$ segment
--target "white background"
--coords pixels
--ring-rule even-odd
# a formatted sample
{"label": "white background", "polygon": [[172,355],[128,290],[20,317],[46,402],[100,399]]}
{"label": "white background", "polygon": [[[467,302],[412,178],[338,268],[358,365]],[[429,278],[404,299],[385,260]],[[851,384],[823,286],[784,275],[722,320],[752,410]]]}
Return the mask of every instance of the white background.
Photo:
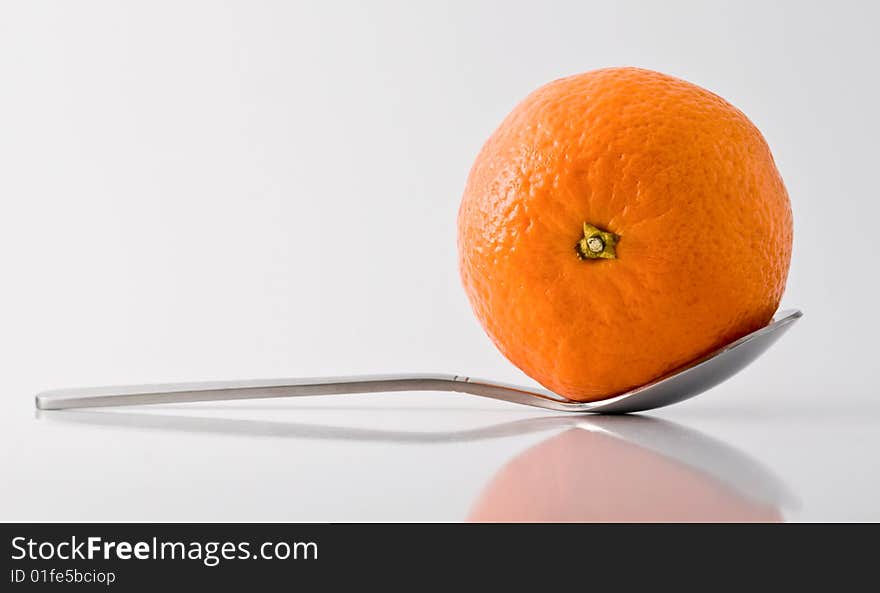
{"label": "white background", "polygon": [[[787,519],[875,519],[880,477],[876,370],[877,234],[880,204],[877,187],[880,88],[875,3],[739,2],[57,2],[0,0],[0,361],[0,468],[8,485],[0,493],[2,519],[459,520],[496,469],[539,438],[523,435],[474,444],[418,445],[228,433],[228,425],[157,427],[131,420],[100,427],[33,417],[32,396],[39,390],[61,386],[403,371],[438,371],[530,382],[494,350],[471,314],[457,276],[455,216],[468,169],[481,144],[518,100],[548,80],[602,66],[635,65],[670,73],[706,87],[740,107],[764,132],[790,193],[795,220],[794,258],[783,306],[803,308],[805,319],[757,364],[706,396],[658,414],[697,429],[757,458],[785,483],[799,502],[786,512]],[[341,425],[453,431],[535,413],[455,395],[369,396],[347,401],[188,408],[188,413]]]}

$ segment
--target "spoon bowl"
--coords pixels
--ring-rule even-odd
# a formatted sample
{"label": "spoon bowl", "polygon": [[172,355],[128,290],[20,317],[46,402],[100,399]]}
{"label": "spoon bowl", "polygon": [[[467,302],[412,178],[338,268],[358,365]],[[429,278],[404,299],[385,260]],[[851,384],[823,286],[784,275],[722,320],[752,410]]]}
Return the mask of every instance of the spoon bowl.
{"label": "spoon bowl", "polygon": [[645,385],[600,401],[578,402],[563,397],[543,388],[518,386],[499,382],[458,375],[424,374],[407,374],[189,383],[81,388],[47,391],[36,395],[36,408],[49,410],[230,400],[403,391],[448,391],[468,394],[558,411],[616,414],[638,412],[667,406],[693,397],[719,384],[734,375],[760,356],[803,315],[798,309],[779,312],[768,325],[726,345]]}

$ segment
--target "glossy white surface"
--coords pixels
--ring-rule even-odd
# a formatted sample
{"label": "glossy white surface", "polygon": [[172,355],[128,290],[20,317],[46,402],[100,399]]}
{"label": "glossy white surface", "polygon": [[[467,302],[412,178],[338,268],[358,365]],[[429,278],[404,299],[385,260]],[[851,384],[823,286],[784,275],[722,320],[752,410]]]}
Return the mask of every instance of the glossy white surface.
{"label": "glossy white surface", "polygon": [[[877,140],[880,136],[878,4],[866,2],[541,2],[345,3],[164,1],[145,2],[81,1],[0,2],[0,365],[0,520],[463,520],[475,512],[574,514],[576,519],[648,513],[657,519],[699,509],[740,519],[877,520],[880,494],[877,364],[878,249]],[[457,275],[455,217],[467,172],[481,144],[520,98],[553,78],[609,65],[637,65],[672,73],[719,93],[740,108],[763,130],[791,196],[795,223],[794,257],[783,307],[803,308],[805,318],[753,366],[713,392],[656,414],[723,443],[721,448],[665,426],[626,428],[626,447],[583,429],[539,446],[570,428],[571,420],[532,422],[541,413],[450,394],[369,395],[351,399],[237,404],[34,417],[33,394],[47,389],[99,385],[426,371],[480,376],[517,384],[529,382],[495,350],[472,316]],[[684,444],[687,459],[708,449],[716,473],[726,474],[730,449],[765,468],[735,479],[734,492],[640,448],[647,431]],[[496,496],[497,491],[526,492],[525,501],[551,501],[546,508]],[[735,497],[760,491],[758,508]]]}
{"label": "glossy white surface", "polygon": [[1,520],[290,521],[629,520],[880,520],[876,503],[880,478],[878,422],[880,409],[824,411],[818,408],[786,410],[776,405],[737,406],[735,390],[723,389],[655,416],[609,417],[540,414],[508,405],[447,394],[404,394],[302,399],[292,402],[233,402],[91,411],[33,412],[25,400],[4,415],[0,427],[11,446],[2,457]]}

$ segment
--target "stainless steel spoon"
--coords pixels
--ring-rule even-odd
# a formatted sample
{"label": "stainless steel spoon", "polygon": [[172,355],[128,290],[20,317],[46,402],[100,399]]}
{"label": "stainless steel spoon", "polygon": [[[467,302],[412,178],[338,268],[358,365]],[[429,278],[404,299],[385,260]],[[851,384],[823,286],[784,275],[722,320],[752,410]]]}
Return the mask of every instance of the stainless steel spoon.
{"label": "stainless steel spoon", "polygon": [[803,314],[798,310],[781,311],[768,325],[645,385],[604,400],[584,403],[570,400],[545,389],[519,386],[457,375],[410,374],[263,380],[101,387],[53,390],[36,395],[36,408],[43,410],[248,399],[402,391],[447,391],[463,393],[558,411],[604,413],[631,413],[662,407],[693,397],[713,387],[737,373],[757,358],[784,333]]}

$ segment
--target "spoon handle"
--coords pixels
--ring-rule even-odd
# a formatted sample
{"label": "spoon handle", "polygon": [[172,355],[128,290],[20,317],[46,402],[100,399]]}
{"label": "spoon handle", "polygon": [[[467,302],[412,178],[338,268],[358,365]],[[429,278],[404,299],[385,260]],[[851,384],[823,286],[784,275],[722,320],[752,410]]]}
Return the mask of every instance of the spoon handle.
{"label": "spoon handle", "polygon": [[115,406],[162,404],[307,396],[406,391],[439,391],[458,392],[545,408],[564,410],[575,403],[538,388],[529,388],[455,375],[429,374],[395,374],[391,375],[377,375],[189,383],[118,386],[66,389],[43,392],[36,396],[36,408],[43,410],[53,410]]}

